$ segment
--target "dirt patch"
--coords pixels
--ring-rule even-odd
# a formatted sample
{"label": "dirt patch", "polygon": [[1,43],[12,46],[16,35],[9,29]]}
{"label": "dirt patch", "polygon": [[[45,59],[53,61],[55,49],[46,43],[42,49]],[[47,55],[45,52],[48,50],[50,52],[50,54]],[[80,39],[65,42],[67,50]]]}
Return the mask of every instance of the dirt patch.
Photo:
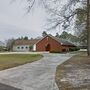
{"label": "dirt patch", "polygon": [[90,90],[90,57],[87,56],[86,53],[81,53],[78,55],[74,56],[67,61],[57,67],[56,73],[56,77],[55,79],[57,84],[59,88],[59,90]]}

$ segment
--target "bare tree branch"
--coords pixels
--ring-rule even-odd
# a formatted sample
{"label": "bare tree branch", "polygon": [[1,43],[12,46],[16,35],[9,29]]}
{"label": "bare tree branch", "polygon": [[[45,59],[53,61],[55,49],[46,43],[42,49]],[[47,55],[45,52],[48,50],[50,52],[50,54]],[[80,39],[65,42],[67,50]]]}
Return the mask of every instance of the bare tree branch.
{"label": "bare tree branch", "polygon": [[36,0],[28,0],[26,1],[30,4],[29,5],[27,8],[27,13],[29,13],[34,6]]}

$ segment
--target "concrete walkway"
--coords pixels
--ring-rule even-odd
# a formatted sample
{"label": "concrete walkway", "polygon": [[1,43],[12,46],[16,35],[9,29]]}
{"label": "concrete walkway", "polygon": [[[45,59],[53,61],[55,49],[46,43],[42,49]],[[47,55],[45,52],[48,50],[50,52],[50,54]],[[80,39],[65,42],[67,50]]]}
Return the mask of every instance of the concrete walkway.
{"label": "concrete walkway", "polygon": [[71,57],[73,55],[65,54],[53,54],[45,53],[43,54],[44,56],[45,57],[40,60],[32,63],[29,63],[21,66],[6,70],[2,71],[0,71],[0,83],[2,83],[8,85],[24,90],[58,90],[57,85],[55,83],[55,73],[57,65],[58,65]]}

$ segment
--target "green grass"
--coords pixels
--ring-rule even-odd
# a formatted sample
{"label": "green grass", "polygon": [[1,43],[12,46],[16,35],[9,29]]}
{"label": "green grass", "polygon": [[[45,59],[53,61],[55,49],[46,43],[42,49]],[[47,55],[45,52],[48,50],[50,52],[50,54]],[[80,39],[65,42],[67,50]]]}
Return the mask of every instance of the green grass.
{"label": "green grass", "polygon": [[30,63],[38,60],[42,58],[43,56],[39,54],[3,54],[1,55],[0,56],[0,70],[2,70],[14,67],[28,63]]}

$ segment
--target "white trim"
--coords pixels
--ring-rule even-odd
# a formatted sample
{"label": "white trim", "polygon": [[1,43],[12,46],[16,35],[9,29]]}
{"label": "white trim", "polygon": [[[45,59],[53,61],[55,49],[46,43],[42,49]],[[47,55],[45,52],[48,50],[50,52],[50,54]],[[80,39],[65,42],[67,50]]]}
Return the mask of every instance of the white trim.
{"label": "white trim", "polygon": [[33,47],[33,51],[36,51],[36,44],[34,44]]}

